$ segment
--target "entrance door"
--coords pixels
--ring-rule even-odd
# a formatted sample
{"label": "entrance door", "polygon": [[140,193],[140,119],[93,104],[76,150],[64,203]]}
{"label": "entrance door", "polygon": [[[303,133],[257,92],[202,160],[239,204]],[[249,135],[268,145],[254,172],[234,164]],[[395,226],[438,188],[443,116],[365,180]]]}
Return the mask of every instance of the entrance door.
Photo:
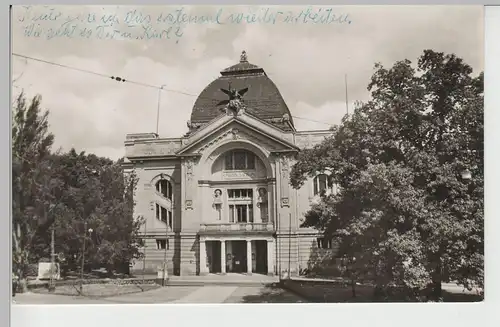
{"label": "entrance door", "polygon": [[256,256],[256,271],[254,272],[261,274],[267,274],[268,270],[267,263],[267,241],[263,240],[257,240],[256,242],[255,240]]}
{"label": "entrance door", "polygon": [[240,273],[247,273],[247,256],[246,241],[231,241],[232,253],[231,252],[232,267],[231,271],[227,272]]}
{"label": "entrance door", "polygon": [[210,273],[221,273],[221,243],[218,241],[210,241],[211,245],[211,252],[210,257],[211,255],[210,268]]}

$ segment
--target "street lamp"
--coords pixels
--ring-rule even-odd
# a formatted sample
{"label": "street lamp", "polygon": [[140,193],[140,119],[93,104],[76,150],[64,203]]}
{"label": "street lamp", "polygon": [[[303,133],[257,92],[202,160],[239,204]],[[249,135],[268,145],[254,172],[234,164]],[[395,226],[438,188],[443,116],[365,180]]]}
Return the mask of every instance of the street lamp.
{"label": "street lamp", "polygon": [[55,229],[53,225],[51,228],[51,263],[50,276],[49,289],[48,287],[49,292],[54,292],[55,290],[54,276],[55,264]]}
{"label": "street lamp", "polygon": [[90,235],[93,231],[92,227],[87,230],[87,221],[84,221],[84,234],[82,248],[82,258],[81,262],[80,281],[80,295],[83,295],[83,283],[84,273],[85,253],[85,249],[86,243],[87,231]]}
{"label": "street lamp", "polygon": [[[87,230],[87,221],[88,220],[84,219],[84,232],[82,246],[82,257],[81,261],[80,280],[80,295],[83,295],[83,284],[85,256],[85,251],[86,243],[87,231],[90,235],[93,231],[92,227]],[[84,167],[87,172],[92,173],[90,174],[97,177],[108,167],[107,165],[102,167],[98,170],[94,168],[91,168],[86,166]]]}
{"label": "street lamp", "polygon": [[[49,288],[48,286],[49,292],[54,292],[55,290],[54,274],[55,268],[55,255],[56,257],[55,250],[55,228],[52,224],[51,229],[51,262],[50,275]],[[50,214],[58,205],[59,204],[55,204],[50,207],[48,213]]]}

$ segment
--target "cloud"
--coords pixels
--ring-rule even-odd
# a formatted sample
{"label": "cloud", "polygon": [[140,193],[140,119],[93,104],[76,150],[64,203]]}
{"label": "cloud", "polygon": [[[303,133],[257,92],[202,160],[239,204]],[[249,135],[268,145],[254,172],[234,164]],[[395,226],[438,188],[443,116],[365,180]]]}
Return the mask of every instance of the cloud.
{"label": "cloud", "polygon": [[[56,137],[56,147],[62,146],[66,150],[73,147],[116,159],[123,154],[123,142],[127,133],[155,132],[158,106],[158,90],[141,84],[158,86],[165,85],[161,93],[159,130],[162,137],[180,137],[187,131],[186,124],[197,95],[225,68],[236,63],[242,50],[247,50],[249,61],[262,67],[278,87],[294,116],[311,120],[294,119],[297,129],[326,129],[331,124],[339,123],[345,112],[345,76],[347,75],[350,108],[355,100],[367,100],[369,96],[367,89],[375,61],[390,66],[396,61],[407,58],[413,61],[427,48],[458,54],[477,71],[483,70],[483,10],[481,6],[416,6],[384,6],[368,7],[357,6],[353,7],[334,7],[334,13],[348,13],[352,23],[348,25],[295,24],[183,25],[183,36],[178,39],[141,41],[131,40],[106,40],[57,37],[51,40],[24,37],[26,22],[19,22],[20,7],[15,7],[12,40],[13,52],[97,73],[92,74],[14,57],[12,65],[14,83],[13,96],[23,88],[29,97],[42,94],[42,105],[50,110],[50,128]],[[56,9],[69,16],[94,12],[109,14],[117,12],[123,16],[130,11],[153,17],[173,11],[180,7],[167,7],[65,6]],[[183,6],[183,12],[194,15],[214,14],[219,8],[211,6]],[[225,14],[248,9],[241,7],[223,7]],[[298,12],[307,7],[279,7],[279,10]],[[120,83],[113,80],[109,76],[120,76],[131,82]],[[44,22],[44,26],[54,28],[57,24]],[[253,12],[264,9],[260,7],[252,7]]]}

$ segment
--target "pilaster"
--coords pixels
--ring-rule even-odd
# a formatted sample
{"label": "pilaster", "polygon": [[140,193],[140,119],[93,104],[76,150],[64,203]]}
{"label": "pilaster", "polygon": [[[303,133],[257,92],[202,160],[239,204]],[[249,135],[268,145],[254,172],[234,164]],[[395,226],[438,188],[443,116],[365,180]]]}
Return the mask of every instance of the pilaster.
{"label": "pilaster", "polygon": [[221,271],[224,275],[226,272],[226,242],[225,240],[221,240]]}
{"label": "pilaster", "polygon": [[268,275],[273,275],[274,273],[274,261],[275,263],[274,256],[274,251],[275,249],[273,245],[273,240],[267,240],[267,265]]}
{"label": "pilaster", "polygon": [[250,274],[252,273],[252,245],[251,240],[247,240],[247,273]]}
{"label": "pilaster", "polygon": [[207,264],[207,258],[206,243],[204,239],[200,239],[199,244],[199,248],[200,268],[200,275],[205,275],[209,273],[209,270]]}

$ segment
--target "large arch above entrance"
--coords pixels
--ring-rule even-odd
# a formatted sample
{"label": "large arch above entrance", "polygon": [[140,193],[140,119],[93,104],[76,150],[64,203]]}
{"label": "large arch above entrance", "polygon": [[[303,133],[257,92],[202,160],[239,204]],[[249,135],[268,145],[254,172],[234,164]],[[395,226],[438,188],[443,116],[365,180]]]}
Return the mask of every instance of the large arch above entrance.
{"label": "large arch above entrance", "polygon": [[265,167],[267,178],[274,178],[275,174],[270,161],[270,152],[258,145],[246,140],[238,139],[240,140],[228,140],[222,143],[217,144],[207,149],[202,156],[200,160],[200,180],[209,180],[212,174],[212,165],[219,157],[229,151],[241,149],[246,150],[251,152],[259,158]]}

